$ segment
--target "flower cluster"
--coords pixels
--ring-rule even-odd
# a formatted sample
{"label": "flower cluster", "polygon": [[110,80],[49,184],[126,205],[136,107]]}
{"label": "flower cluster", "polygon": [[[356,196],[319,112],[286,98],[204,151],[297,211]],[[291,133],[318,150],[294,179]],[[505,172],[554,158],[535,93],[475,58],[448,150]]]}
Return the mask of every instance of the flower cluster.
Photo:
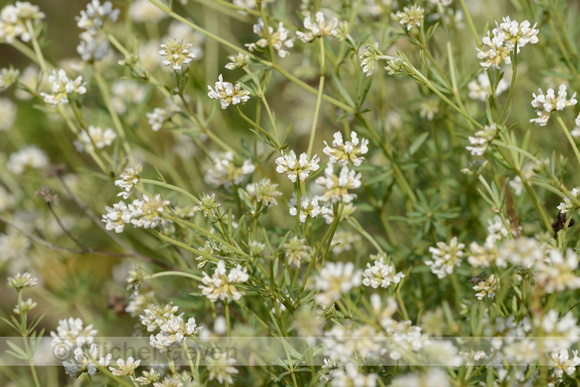
{"label": "flower cluster", "polygon": [[226,188],[230,188],[234,185],[240,185],[249,176],[255,171],[255,167],[250,159],[245,159],[242,166],[237,167],[234,162],[234,156],[232,152],[226,152],[222,154],[213,154],[213,162],[207,169],[204,178],[207,183],[217,187],[222,186]]}
{"label": "flower cluster", "polygon": [[15,174],[20,175],[30,168],[35,169],[40,169],[45,168],[49,165],[49,160],[45,153],[35,145],[22,147],[18,152],[11,154],[6,165],[7,169],[11,171]]}
{"label": "flower cluster", "polygon": [[538,95],[533,93],[534,98],[531,103],[533,107],[537,109],[536,111],[538,118],[531,119],[530,122],[534,122],[537,126],[545,126],[547,123],[553,110],[561,111],[567,107],[576,105],[577,101],[575,98],[576,94],[575,92],[570,99],[567,99],[567,95],[566,86],[561,84],[557,96],[552,88],[548,89],[546,94],[544,95],[542,90],[538,88]]}
{"label": "flower cluster", "polygon": [[[284,26],[282,22],[280,22],[276,33],[271,26],[268,26],[269,35],[271,44],[281,58],[288,56],[291,53],[285,49],[292,48],[294,39],[289,36],[289,31]],[[257,48],[255,47],[258,46],[263,48],[268,47],[268,39],[265,31],[265,27],[262,19],[258,18],[258,23],[253,26],[253,32],[261,37],[257,42],[253,43],[245,44],[251,53]]]}
{"label": "flower cluster", "polygon": [[211,99],[215,99],[220,101],[221,107],[222,109],[226,109],[230,104],[236,105],[240,103],[246,103],[249,99],[250,92],[246,90],[241,90],[241,83],[237,82],[235,86],[228,82],[223,82],[223,78],[221,73],[218,78],[218,82],[215,83],[215,91],[211,86],[207,85],[209,90],[208,95]]}
{"label": "flower cluster", "polygon": [[110,1],[106,1],[101,5],[99,0],[92,0],[87,6],[86,10],[81,10],[81,16],[76,18],[77,22],[77,26],[85,31],[81,32],[79,36],[81,41],[77,48],[77,52],[83,61],[101,60],[106,54],[109,48],[108,40],[102,31],[103,27],[106,21],[115,22],[121,10],[117,9],[113,9],[113,5]]}
{"label": "flower cluster", "polygon": [[537,265],[536,281],[536,285],[538,289],[546,294],[551,294],[555,292],[561,292],[567,289],[574,290],[580,288],[580,277],[576,276],[575,272],[578,267],[578,255],[572,249],[568,249],[565,256],[558,250],[554,249],[550,249],[548,255],[548,259],[539,261]]}
{"label": "flower cluster", "polygon": [[338,19],[333,18],[328,22],[326,22],[324,14],[321,12],[317,12],[315,16],[315,23],[312,22],[310,15],[306,16],[304,20],[304,28],[309,32],[303,32],[299,31],[296,33],[298,37],[302,42],[307,43],[312,42],[316,37],[331,36],[336,36],[337,34]]}
{"label": "flower cluster", "polygon": [[151,347],[158,349],[162,352],[166,352],[172,348],[177,348],[181,346],[185,339],[197,333],[199,329],[194,318],[189,318],[186,323],[183,318],[183,314],[175,315],[178,308],[170,305],[170,311],[166,310],[169,308],[162,309],[156,306],[151,309],[145,309],[144,314],[140,316],[142,324],[147,326],[147,331],[151,332],[159,329],[159,333],[150,335],[150,343]]}
{"label": "flower cluster", "polygon": [[481,49],[477,49],[478,52],[477,57],[482,60],[481,66],[487,69],[491,67],[499,70],[502,60],[507,64],[511,64],[510,54],[516,47],[519,54],[519,49],[527,44],[534,44],[538,42],[537,35],[539,31],[536,26],[530,27],[530,22],[526,20],[520,23],[505,16],[501,25],[496,22],[496,26],[490,34],[489,30],[482,40],[483,44]]}
{"label": "flower cluster", "polygon": [[397,11],[397,13],[390,16],[394,19],[393,20],[406,27],[409,32],[414,26],[419,27],[424,18],[424,9],[419,6],[414,5],[410,8],[404,6],[403,11]]}
{"label": "flower cluster", "polygon": [[134,168],[129,167],[124,170],[119,179],[114,182],[116,186],[119,186],[123,191],[116,195],[124,198],[122,199],[128,199],[131,195],[135,187],[141,178],[141,174],[143,169],[141,164],[137,164]]}
{"label": "flower cluster", "polygon": [[236,288],[236,284],[241,284],[246,282],[249,278],[246,268],[243,268],[239,265],[233,268],[227,274],[224,260],[219,262],[211,278],[206,272],[202,280],[204,285],[200,285],[200,289],[202,289],[202,294],[206,296],[211,302],[217,302],[219,299],[224,300],[239,300],[245,293]]}
{"label": "flower cluster", "polygon": [[110,128],[104,130],[100,127],[96,127],[91,125],[88,127],[88,131],[82,131],[79,135],[79,139],[74,143],[76,148],[80,152],[92,152],[95,145],[98,149],[102,149],[106,146],[110,146],[117,136],[115,132]]}
{"label": "flower cluster", "polygon": [[401,272],[396,273],[394,266],[389,265],[384,261],[388,258],[383,254],[374,261],[373,265],[367,262],[367,268],[363,274],[364,278],[362,282],[364,286],[369,286],[376,289],[377,287],[387,288],[392,284],[398,284],[405,275]]}
{"label": "flower cluster", "polygon": [[344,143],[342,133],[338,131],[333,135],[332,148],[324,141],[325,146],[323,152],[329,156],[329,163],[338,163],[343,167],[348,165],[349,161],[355,166],[360,166],[365,158],[360,156],[368,153],[368,145],[369,141],[366,139],[359,140],[356,132],[351,132],[351,140]]}
{"label": "flower cluster", "polygon": [[260,201],[264,206],[269,207],[277,204],[276,197],[283,194],[277,190],[278,184],[272,183],[270,179],[264,178],[259,181],[247,184],[245,188],[247,192],[249,198],[255,206]]}
{"label": "flower cluster", "polygon": [[70,376],[74,379],[77,379],[81,374],[86,373],[91,376],[94,376],[98,370],[98,367],[107,367],[111,360],[112,355],[108,354],[104,356],[101,354],[97,345],[93,343],[87,351],[82,347],[77,347],[74,351],[74,358],[63,362],[66,374]]}
{"label": "flower cluster", "polygon": [[[188,50],[193,44],[185,43],[182,41],[176,41],[170,37],[167,43],[160,44],[161,49],[158,53],[162,56],[167,58],[162,61],[162,64],[166,66],[171,66],[175,70],[182,70],[182,68],[190,63],[195,57],[193,53]],[[217,89],[217,83],[216,86]]]}
{"label": "flower cluster", "polygon": [[54,70],[48,79],[51,86],[52,94],[41,92],[40,94],[44,99],[45,102],[55,106],[59,104],[65,104],[69,103],[69,95],[73,93],[82,94],[86,94],[86,83],[83,83],[83,78],[79,75],[76,79],[72,80],[68,79],[66,72],[62,69],[57,70],[59,71]]}
{"label": "flower cluster", "polygon": [[131,224],[135,227],[142,228],[151,228],[165,225],[169,220],[162,217],[167,207],[171,202],[163,200],[158,193],[153,198],[143,194],[143,200],[136,199],[128,205],[123,202],[116,203],[111,207],[105,206],[107,214],[104,214],[102,220],[105,224],[106,230],[113,230],[117,233],[123,232],[125,224]]}
{"label": "flower cluster", "polygon": [[52,347],[58,349],[66,348],[81,347],[93,344],[97,331],[93,329],[92,324],[85,326],[80,318],[73,319],[72,317],[67,320],[65,319],[59,321],[59,325],[56,332],[51,332],[52,340]]}
{"label": "flower cluster", "polygon": [[307,244],[306,239],[299,238],[298,236],[293,236],[283,246],[285,253],[285,257],[287,260],[289,265],[293,265],[298,268],[301,266],[301,261],[309,261],[310,257],[310,248]]}
{"label": "flower cluster", "polygon": [[477,156],[482,156],[485,152],[487,148],[493,141],[497,133],[497,127],[495,123],[484,126],[483,130],[477,131],[474,137],[470,136],[468,138],[472,146],[467,146],[466,149],[470,151],[472,155]]}
{"label": "flower cluster", "polygon": [[491,274],[488,278],[477,283],[473,288],[473,290],[477,291],[476,297],[481,301],[486,295],[490,298],[494,298],[497,287],[497,280],[494,274]]}
{"label": "flower cluster", "polygon": [[453,273],[454,267],[460,265],[462,257],[464,253],[463,250],[465,246],[463,243],[458,243],[457,237],[453,237],[450,241],[448,245],[443,242],[438,242],[436,247],[430,247],[429,250],[432,254],[433,261],[425,261],[426,265],[431,266],[431,270],[433,274],[437,274],[438,278],[443,278],[452,273]]}
{"label": "flower cluster", "polygon": [[347,293],[352,289],[361,285],[362,279],[362,271],[355,269],[353,262],[346,263],[340,262],[334,263],[329,261],[320,271],[319,275],[316,280],[315,286],[318,293],[314,296],[317,303],[324,305],[328,305],[332,302],[338,300],[342,295]]}
{"label": "flower cluster", "polygon": [[315,154],[309,162],[307,154],[303,152],[297,160],[295,151],[291,150],[287,155],[282,152],[282,156],[277,158],[276,161],[277,166],[276,171],[281,174],[286,173],[288,178],[291,182],[296,182],[298,178],[302,182],[307,179],[309,175],[319,169],[320,158]]}
{"label": "flower cluster", "polygon": [[0,11],[0,42],[13,43],[16,38],[20,38],[24,42],[28,42],[32,39],[34,32],[29,29],[26,23],[28,21],[36,23],[45,18],[45,14],[39,10],[38,6],[33,5],[29,2],[22,2],[18,1],[13,5],[8,5]]}
{"label": "flower cluster", "polygon": [[[468,83],[469,93],[469,98],[480,101],[485,102],[486,98],[490,97],[493,93],[492,86],[488,74],[484,71],[477,76],[477,79],[472,81]],[[498,82],[495,91],[496,96],[498,96],[505,91],[509,89],[509,83],[506,79],[502,77]]]}
{"label": "flower cluster", "polygon": [[[572,201],[570,197],[564,197],[564,202],[560,204],[557,208],[560,212],[564,213],[568,213],[569,212],[575,208],[575,206]],[[578,198],[578,193],[580,193],[580,187],[578,187],[572,189],[571,193],[574,198]]]}
{"label": "flower cluster", "polygon": [[338,176],[334,174],[334,167],[329,163],[325,170],[325,175],[317,178],[315,182],[326,188],[326,192],[322,195],[320,199],[325,202],[330,202],[335,203],[340,202],[349,203],[357,197],[357,195],[347,191],[350,189],[358,189],[361,185],[361,173],[348,169],[348,167],[342,167]]}
{"label": "flower cluster", "polygon": [[290,199],[289,206],[290,208],[289,213],[293,216],[298,216],[298,205],[300,209],[299,219],[301,223],[304,223],[308,217],[315,218],[322,214],[324,214],[328,211],[328,207],[320,207],[319,202],[322,198],[318,196],[315,196],[311,199],[309,199],[305,196],[301,196],[300,205],[299,206],[295,193],[294,192],[291,201]]}

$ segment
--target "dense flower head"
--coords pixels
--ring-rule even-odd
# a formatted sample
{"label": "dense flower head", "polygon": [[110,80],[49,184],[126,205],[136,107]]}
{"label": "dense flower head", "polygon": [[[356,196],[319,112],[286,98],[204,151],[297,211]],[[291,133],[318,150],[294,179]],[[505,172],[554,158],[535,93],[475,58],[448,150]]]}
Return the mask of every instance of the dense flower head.
{"label": "dense flower head", "polygon": [[[288,56],[291,53],[285,49],[292,48],[294,38],[289,37],[289,30],[285,28],[283,23],[279,21],[278,28],[276,31],[269,25],[268,28],[271,44],[281,58]],[[263,48],[268,47],[268,41],[263,20],[259,17],[258,23],[253,26],[253,32],[261,37],[257,42],[253,43],[245,44],[251,53],[256,49],[256,45]]]}
{"label": "dense flower head", "polygon": [[566,86],[562,84],[559,88],[558,94],[556,95],[554,90],[550,87],[544,96],[542,89],[538,89],[538,94],[533,93],[534,98],[531,103],[533,107],[537,109],[536,112],[539,118],[529,120],[539,126],[545,126],[547,123],[553,110],[561,111],[567,107],[576,105],[577,101],[575,98],[576,94],[575,92],[570,99],[567,99],[567,95]]}
{"label": "dense flower head", "polygon": [[105,206],[107,213],[103,215],[102,220],[105,224],[106,230],[113,230],[117,233],[121,233],[123,231],[126,224],[130,224],[131,220],[131,214],[128,207],[125,202],[120,202],[115,204],[111,207]]}
{"label": "dense flower head", "polygon": [[28,42],[32,39],[34,32],[29,30],[26,24],[27,21],[37,22],[45,18],[45,14],[39,10],[39,7],[28,2],[22,2],[18,1],[13,5],[6,5],[0,12],[0,42],[4,42],[11,44],[16,38],[20,38],[24,42]]}
{"label": "dense flower head", "polygon": [[498,266],[505,267],[507,262],[500,256],[498,248],[496,244],[496,240],[495,236],[488,236],[483,246],[475,242],[472,242],[469,247],[469,255],[467,259],[468,263],[474,267],[488,267],[492,264],[496,264]]}
{"label": "dense flower head", "polygon": [[173,38],[169,37],[167,43],[163,43],[160,47],[163,49],[158,52],[162,56],[167,58],[161,62],[166,66],[171,66],[175,70],[182,70],[182,68],[190,63],[195,57],[193,53],[188,50],[192,45],[188,43],[184,43],[183,41],[175,41]]}
{"label": "dense flower head", "polygon": [[329,36],[336,36],[337,34],[338,19],[333,18],[327,22],[323,13],[318,11],[315,16],[315,22],[313,23],[310,15],[306,16],[304,20],[304,27],[307,31],[306,33],[299,31],[297,33],[298,38],[305,43],[309,43],[318,37]]}
{"label": "dense flower head", "polygon": [[580,335],[580,328],[577,324],[577,320],[572,313],[567,313],[560,317],[556,310],[552,309],[545,313],[547,314],[534,316],[534,326],[542,332],[544,337],[544,348],[548,351],[559,351],[563,349],[568,350],[573,344],[577,342]]}
{"label": "dense flower head", "polygon": [[150,344],[153,348],[157,348],[162,352],[166,352],[173,348],[181,347],[184,340],[188,337],[198,333],[199,327],[198,327],[194,318],[189,318],[186,323],[183,318],[183,314],[177,315],[170,314],[159,326],[160,332],[155,335],[150,335]]}
{"label": "dense flower head", "polygon": [[22,148],[17,152],[11,154],[6,165],[7,169],[15,174],[20,175],[30,168],[35,169],[40,169],[45,168],[49,165],[49,160],[45,153],[41,149],[34,145],[26,146]]}
{"label": "dense flower head", "polygon": [[150,304],[139,316],[141,324],[146,326],[148,332],[152,332],[161,328],[179,309],[179,307],[172,304],[173,303],[169,303],[162,306],[155,304]]}
{"label": "dense flower head", "polygon": [[224,300],[239,300],[245,293],[237,289],[235,285],[245,283],[249,278],[246,268],[243,268],[239,265],[231,269],[227,273],[224,261],[219,261],[211,278],[206,272],[202,280],[204,285],[200,285],[200,289],[202,289],[202,294],[206,296],[211,302],[217,302],[219,299]]}
{"label": "dense flower head", "polygon": [[97,345],[93,343],[87,351],[82,347],[77,347],[74,351],[74,359],[63,362],[66,374],[71,376],[71,378],[76,379],[83,373],[86,373],[93,377],[98,370],[99,366],[104,367],[108,366],[111,360],[112,355],[108,354],[104,356],[101,354]]}
{"label": "dense flower head", "polygon": [[79,75],[76,79],[72,80],[68,78],[66,73],[62,68],[57,71],[55,69],[48,78],[52,90],[52,94],[42,92],[40,93],[45,102],[55,106],[59,104],[67,104],[69,101],[69,95],[73,93],[82,94],[86,94],[86,83],[83,82],[83,78]]}
{"label": "dense flower head", "polygon": [[272,183],[270,179],[264,178],[259,181],[247,184],[245,188],[249,199],[255,204],[260,201],[264,206],[269,207],[277,204],[276,197],[283,194],[277,190],[278,184]]}
{"label": "dense flower head", "polygon": [[155,196],[151,197],[147,195],[143,195],[143,200],[136,199],[128,206],[131,216],[131,222],[135,227],[150,228],[156,227],[162,225],[170,221],[162,217],[166,210],[170,202],[162,199],[160,194],[156,194]]}
{"label": "dense flower head", "polygon": [[391,15],[394,21],[398,22],[408,30],[410,30],[414,27],[420,27],[422,22],[424,18],[424,10],[421,6],[413,5],[411,8],[404,7],[402,11],[397,11],[397,13]]}
{"label": "dense flower head", "polygon": [[327,262],[321,270],[319,275],[316,280],[315,286],[318,293],[314,296],[316,302],[323,305],[327,305],[334,301],[338,300],[343,294],[347,293],[352,289],[361,285],[362,279],[362,271],[355,269],[353,262],[346,263],[340,262]]}
{"label": "dense flower head", "polygon": [[225,65],[225,69],[233,70],[237,68],[245,68],[249,65],[250,61],[250,59],[248,55],[241,52],[240,52],[236,55],[232,55],[227,58],[231,61]]}
{"label": "dense flower head", "polygon": [[[301,223],[305,223],[307,218],[315,218],[322,214],[325,214],[328,209],[325,207],[321,207],[318,202],[321,198],[318,196],[314,196],[311,200],[302,194],[300,202],[300,209],[299,219]],[[293,216],[298,216],[298,201],[294,192],[292,198],[289,203],[289,213]]]}
{"label": "dense flower head", "polygon": [[116,22],[121,10],[117,9],[113,9],[113,4],[109,1],[105,1],[102,5],[99,0],[93,0],[87,4],[86,10],[81,10],[81,16],[76,17],[78,27],[94,34],[97,30],[101,29],[106,21]]}
{"label": "dense flower head", "polygon": [[[564,197],[564,202],[560,204],[557,208],[560,212],[564,213],[568,213],[569,212],[575,208],[575,206],[572,201],[570,197]],[[578,193],[580,193],[580,187],[577,187],[572,189],[571,193],[574,198],[578,198]]]}
{"label": "dense flower head", "polygon": [[356,132],[351,132],[351,140],[344,143],[342,133],[339,131],[333,135],[334,139],[331,148],[325,140],[324,142],[326,146],[323,151],[323,152],[329,156],[329,163],[338,163],[343,167],[348,165],[349,161],[355,166],[360,166],[365,158],[360,156],[368,153],[368,145],[369,141],[366,139],[359,140]]}
{"label": "dense flower head", "polygon": [[[468,83],[469,93],[469,98],[480,101],[485,102],[487,98],[493,94],[492,90],[492,86],[490,80],[489,75],[484,71],[477,76],[477,78]],[[496,96],[498,96],[505,91],[509,89],[509,83],[504,77],[499,80],[497,84],[495,92]]]}
{"label": "dense flower head", "polygon": [[364,286],[369,286],[376,289],[377,287],[387,288],[392,284],[398,284],[405,275],[401,272],[396,273],[395,267],[387,264],[386,259],[387,261],[386,255],[382,254],[371,266],[371,263],[367,263],[367,268],[363,274],[364,277],[362,282]]}
{"label": "dense flower head", "polygon": [[474,286],[473,285],[473,290],[477,291],[476,297],[481,300],[487,296],[490,298],[494,298],[497,287],[497,280],[494,274],[491,274],[488,278],[479,282]]}
{"label": "dense flower head", "polygon": [[282,156],[277,158],[276,161],[277,166],[276,171],[279,173],[286,173],[288,178],[292,182],[296,182],[298,178],[301,181],[305,181],[311,173],[317,171],[319,167],[320,158],[315,154],[309,162],[308,157],[304,151],[297,160],[295,152],[292,150],[286,154],[282,151]]}
{"label": "dense flower head", "polygon": [[76,318],[70,317],[69,319],[59,320],[59,325],[56,332],[51,332],[53,349],[54,348],[60,345],[66,345],[67,348],[80,347],[92,344],[97,333],[92,324],[85,326],[80,318]]}
{"label": "dense flower head", "polygon": [[473,156],[482,156],[485,152],[487,148],[492,142],[494,140],[497,133],[497,128],[496,123],[492,123],[494,124],[484,126],[483,130],[477,131],[474,136],[469,136],[468,138],[471,145],[465,148],[470,151]]}
{"label": "dense flower head", "polygon": [[104,130],[100,127],[96,127],[91,125],[88,127],[88,131],[82,130],[77,141],[75,141],[75,146],[79,152],[90,152],[94,150],[93,143],[98,149],[102,149],[106,146],[110,146],[117,136],[115,132],[110,128]]}
{"label": "dense flower head", "polygon": [[237,360],[229,356],[227,352],[222,352],[218,354],[215,354],[208,359],[207,367],[209,371],[209,380],[211,381],[215,379],[218,383],[222,384],[225,382],[231,384],[233,383],[232,375],[237,374],[239,371],[233,366]]}
{"label": "dense flower head", "polygon": [[551,294],[555,292],[561,292],[567,289],[574,290],[580,288],[580,278],[574,273],[578,267],[578,255],[571,249],[567,249],[565,256],[558,250],[554,249],[550,249],[548,253],[548,259],[540,261],[537,265],[536,282],[536,287],[543,292],[547,294]]}
{"label": "dense flower head", "polygon": [[115,181],[115,185],[120,187],[123,191],[117,195],[123,197],[123,199],[128,199],[131,195],[135,187],[141,178],[141,174],[143,169],[141,164],[137,164],[134,168],[130,167],[125,169],[118,180]]}
{"label": "dense flower head", "polygon": [[301,266],[301,261],[310,261],[310,248],[307,244],[306,239],[300,238],[295,235],[286,242],[283,246],[285,253],[284,253],[289,265],[293,265],[298,268]]}
{"label": "dense flower head", "polygon": [[160,9],[148,0],[136,0],[131,2],[129,6],[128,13],[131,19],[135,22],[139,23],[143,23],[148,22],[157,23],[168,16],[164,11]]}
{"label": "dense flower head", "polygon": [[350,169],[346,166],[342,167],[338,176],[334,172],[334,168],[332,164],[328,164],[325,170],[325,176],[317,177],[316,183],[326,188],[326,192],[319,198],[323,201],[335,203],[340,202],[349,203],[357,197],[357,195],[347,191],[361,187],[361,173]]}
{"label": "dense flower head", "polygon": [[437,247],[430,247],[429,250],[432,254],[432,260],[424,262],[426,265],[431,266],[432,273],[437,274],[438,278],[443,278],[452,273],[455,266],[459,266],[464,252],[463,250],[465,246],[463,243],[458,243],[457,237],[453,237],[450,241],[448,245],[443,242],[437,242]]}
{"label": "dense flower head", "polygon": [[[540,262],[543,258],[543,252],[537,240],[525,237],[521,237],[516,239],[506,240],[499,249],[499,253],[503,261],[509,262],[513,265],[521,266],[525,269],[531,269],[535,264]],[[499,263],[498,266],[502,266]]]}
{"label": "dense flower head", "polygon": [[563,377],[564,373],[571,376],[575,373],[576,367],[580,365],[580,357],[578,357],[578,350],[572,350],[572,358],[570,358],[568,349],[562,349],[559,351],[553,352],[551,355],[553,373],[549,376],[553,386],[560,384],[564,382]]}
{"label": "dense flower head", "polygon": [[19,70],[12,67],[12,66],[9,68],[4,68],[0,69],[0,91],[9,87],[17,81],[20,74]]}
{"label": "dense flower head", "polygon": [[25,272],[23,273],[17,273],[17,275],[13,277],[8,277],[8,287],[12,288],[18,291],[22,290],[23,288],[36,286],[38,284],[38,280],[29,273]]}
{"label": "dense flower head", "polygon": [[520,48],[528,44],[534,44],[538,42],[537,35],[539,31],[536,26],[530,27],[530,22],[526,20],[520,23],[505,16],[501,25],[496,22],[496,26],[492,31],[488,31],[486,36],[483,37],[481,49],[477,49],[478,53],[477,58],[482,59],[481,66],[487,69],[491,67],[499,70],[502,60],[507,64],[511,64],[511,59],[510,55],[516,48],[518,53]]}
{"label": "dense flower head", "polygon": [[364,46],[364,51],[360,55],[362,71],[366,76],[370,76],[373,74],[375,66],[379,56],[383,56],[378,47],[378,43],[373,44],[369,44]]}
{"label": "dense flower head", "polygon": [[131,356],[129,356],[126,361],[121,358],[117,360],[116,365],[117,363],[117,368],[113,367],[109,367],[109,371],[110,370],[114,376],[129,376],[134,374],[134,370],[140,365],[141,360],[136,360]]}
{"label": "dense flower head", "polygon": [[207,183],[217,187],[218,186],[223,186],[226,188],[230,188],[234,185],[239,185],[245,181],[255,170],[255,166],[251,159],[245,159],[240,167],[235,165],[233,152],[226,152],[221,154],[213,154],[212,163],[206,171],[204,175],[204,179]]}
{"label": "dense flower head", "polygon": [[250,92],[241,88],[241,83],[237,82],[235,86],[228,82],[224,82],[221,73],[218,78],[218,82],[215,83],[215,91],[212,87],[208,85],[209,90],[208,95],[211,99],[215,99],[220,101],[221,107],[222,109],[226,109],[230,104],[236,105],[240,103],[246,103],[249,99]]}

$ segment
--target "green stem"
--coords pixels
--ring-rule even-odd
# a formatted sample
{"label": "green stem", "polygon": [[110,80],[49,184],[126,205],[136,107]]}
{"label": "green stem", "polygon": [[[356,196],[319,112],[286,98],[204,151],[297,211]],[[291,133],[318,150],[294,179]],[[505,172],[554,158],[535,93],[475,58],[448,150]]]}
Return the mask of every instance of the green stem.
{"label": "green stem", "polygon": [[573,149],[576,156],[578,162],[580,163],[580,153],[573,138],[572,137],[566,125],[563,121],[560,115],[558,113],[557,120],[565,134],[569,141]]}
{"label": "green stem", "polygon": [[325,61],[325,55],[324,42],[323,38],[319,38],[320,46],[320,72],[321,70],[319,85],[317,100],[315,109],[313,123],[309,143],[307,154],[310,159],[313,146],[320,107],[323,91],[325,76],[325,70],[326,66]]}
{"label": "green stem", "polygon": [[152,274],[144,279],[148,280],[146,279],[152,279],[169,276],[176,276],[189,278],[199,282],[202,282],[202,278],[199,276],[189,273],[177,271],[166,271],[153,274]]}
{"label": "green stem", "polygon": [[145,184],[149,184],[163,187],[180,193],[186,196],[194,202],[195,204],[200,205],[201,203],[198,198],[195,197],[195,196],[183,189],[173,185],[167,183],[154,180],[146,179],[142,179],[139,181]]}
{"label": "green stem", "polygon": [[[513,74],[512,75],[511,83],[507,99],[499,117],[498,122],[503,122],[504,116],[508,110],[508,107],[511,105],[513,93],[515,86],[517,74],[517,63],[518,61],[517,48],[514,52],[512,63]],[[507,117],[506,118],[507,121]]]}
{"label": "green stem", "polygon": [[460,0],[462,8],[471,31],[478,46],[482,45],[481,44],[476,30],[472,19],[465,3],[465,0]]}

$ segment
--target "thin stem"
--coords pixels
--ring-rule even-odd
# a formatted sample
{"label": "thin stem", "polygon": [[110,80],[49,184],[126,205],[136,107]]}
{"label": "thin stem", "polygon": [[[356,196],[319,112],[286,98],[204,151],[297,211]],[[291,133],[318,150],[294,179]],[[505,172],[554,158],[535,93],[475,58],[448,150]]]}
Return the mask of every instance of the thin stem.
{"label": "thin stem", "polygon": [[313,146],[320,107],[323,91],[325,76],[325,70],[326,66],[325,61],[325,55],[324,42],[323,38],[319,38],[320,48],[320,71],[321,71],[319,84],[318,95],[315,109],[313,123],[309,143],[307,154],[309,159],[310,158]]}
{"label": "thin stem", "polygon": [[558,113],[557,120],[565,134],[569,141],[573,149],[577,159],[580,164],[580,153],[573,138],[572,137],[566,125],[559,114]]}
{"label": "thin stem", "polygon": [[471,31],[478,46],[482,45],[481,44],[479,37],[475,28],[474,24],[464,0],[460,0],[462,8]]}
{"label": "thin stem", "polygon": [[199,276],[189,273],[178,271],[163,271],[165,272],[161,272],[153,274],[152,274],[146,277],[145,280],[149,279],[153,279],[161,277],[171,276],[175,276],[189,278],[194,280],[198,282],[202,282],[202,278]]}
{"label": "thin stem", "polygon": [[[515,86],[517,74],[517,63],[518,59],[517,50],[514,50],[514,53],[512,63],[513,74],[512,75],[511,83],[507,99],[499,117],[498,123],[499,122],[503,122],[504,116],[506,113],[508,109],[509,105],[511,105],[513,93]],[[505,117],[506,119],[507,121],[507,117]]]}
{"label": "thin stem", "polygon": [[183,189],[173,185],[167,183],[154,180],[146,179],[140,179],[141,182],[145,184],[149,184],[163,187],[180,193],[186,196],[193,201],[193,202],[198,205],[202,203],[198,200],[195,196]]}

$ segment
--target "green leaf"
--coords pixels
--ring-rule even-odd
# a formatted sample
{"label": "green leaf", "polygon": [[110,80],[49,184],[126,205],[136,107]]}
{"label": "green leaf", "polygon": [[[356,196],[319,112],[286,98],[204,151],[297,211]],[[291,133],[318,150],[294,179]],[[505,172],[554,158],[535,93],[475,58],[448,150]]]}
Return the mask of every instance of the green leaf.
{"label": "green leaf", "polygon": [[14,351],[7,350],[6,352],[15,357],[21,359],[28,359],[28,357],[24,351],[19,347],[9,341],[7,341],[8,346]]}
{"label": "green leaf", "polygon": [[345,100],[350,107],[354,107],[355,106],[354,102],[351,98],[344,86],[340,80],[337,76],[334,76],[333,79],[336,84],[337,87],[340,94]]}

